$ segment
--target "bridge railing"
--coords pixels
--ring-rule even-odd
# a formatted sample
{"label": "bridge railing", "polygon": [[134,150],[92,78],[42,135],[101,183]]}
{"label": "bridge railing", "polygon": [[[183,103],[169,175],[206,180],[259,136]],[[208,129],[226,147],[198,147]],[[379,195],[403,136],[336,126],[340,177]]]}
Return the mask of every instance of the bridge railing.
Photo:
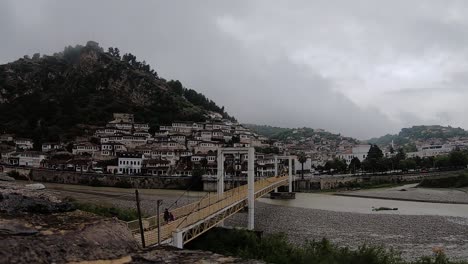
{"label": "bridge railing", "polygon": [[[172,233],[178,229],[183,229],[204,220],[222,210],[234,205],[247,199],[248,185],[244,185],[225,192],[222,196],[215,195],[208,193],[209,194],[197,202],[172,210],[172,213],[176,216],[175,220],[168,223],[162,221],[163,214],[160,215],[161,227],[161,240],[164,241],[172,237]],[[261,196],[275,188],[282,185],[287,181],[287,176],[277,177],[266,178],[255,182],[255,188],[256,198]],[[156,223],[157,216],[147,218],[143,219],[145,232],[144,231],[145,239],[148,245],[156,243],[158,238]],[[128,223],[129,228],[135,233],[139,233],[139,228],[138,221],[133,221]]]}

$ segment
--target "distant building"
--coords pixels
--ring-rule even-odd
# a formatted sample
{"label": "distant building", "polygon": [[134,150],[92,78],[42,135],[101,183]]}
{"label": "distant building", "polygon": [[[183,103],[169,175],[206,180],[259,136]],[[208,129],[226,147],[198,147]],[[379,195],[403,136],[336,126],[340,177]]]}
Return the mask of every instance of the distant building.
{"label": "distant building", "polygon": [[361,162],[365,160],[367,156],[370,149],[371,145],[357,145],[352,148],[353,149],[338,154],[337,157],[340,159],[345,160],[345,161],[348,165],[354,157],[358,158]]}
{"label": "distant building", "polygon": [[62,147],[60,143],[55,143],[47,142],[42,144],[42,152],[48,152],[48,151],[61,149]]}
{"label": "distant building", "polygon": [[72,153],[75,155],[87,154],[92,155],[96,152],[99,152],[100,150],[100,146],[92,143],[90,142],[80,142],[82,143],[78,143],[73,146]]}
{"label": "distant building", "polygon": [[447,145],[424,145],[420,147],[419,147],[417,152],[408,152],[407,155],[408,158],[417,157],[422,157],[420,158],[427,157],[432,157],[447,154],[453,150],[455,146]]}
{"label": "distant building", "polygon": [[33,140],[29,139],[25,139],[19,138],[17,139],[15,139],[15,144],[18,149],[28,150],[33,148]]}
{"label": "distant building", "polygon": [[134,116],[133,114],[123,113],[114,113],[113,116],[114,120],[112,121],[116,122],[131,123],[135,122],[134,121]]}
{"label": "distant building", "polygon": [[142,170],[143,162],[143,154],[139,153],[123,152],[122,153],[118,153],[118,173],[121,174],[130,174],[128,175],[137,174],[141,174]]}
{"label": "distant building", "polygon": [[0,142],[13,142],[14,140],[14,136],[10,134],[3,134],[1,135],[0,136]]}
{"label": "distant building", "polygon": [[46,159],[46,155],[40,152],[34,151],[26,151],[22,152],[17,152],[10,155],[8,159],[8,163],[11,165],[16,166],[21,166],[38,168],[42,166],[41,165],[42,161]]}

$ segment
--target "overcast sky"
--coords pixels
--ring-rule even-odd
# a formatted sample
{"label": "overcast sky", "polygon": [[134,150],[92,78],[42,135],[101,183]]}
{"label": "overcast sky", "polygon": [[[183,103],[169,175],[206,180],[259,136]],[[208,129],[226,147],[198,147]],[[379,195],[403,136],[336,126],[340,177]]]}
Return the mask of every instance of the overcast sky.
{"label": "overcast sky", "polygon": [[322,128],[361,139],[397,132],[403,127],[425,124],[436,124],[468,127],[467,109],[468,89],[468,1],[335,1],[331,0],[317,1],[218,1],[115,1],[70,1],[9,0],[0,2],[0,64],[7,63],[25,55],[34,53],[49,54],[62,50],[67,45],[85,44],[89,40],[95,40],[103,47],[119,47],[122,53],[131,52],[140,60],[145,60],[165,79],[179,79],[185,86],[201,92],[221,105],[241,122],[281,126]]}

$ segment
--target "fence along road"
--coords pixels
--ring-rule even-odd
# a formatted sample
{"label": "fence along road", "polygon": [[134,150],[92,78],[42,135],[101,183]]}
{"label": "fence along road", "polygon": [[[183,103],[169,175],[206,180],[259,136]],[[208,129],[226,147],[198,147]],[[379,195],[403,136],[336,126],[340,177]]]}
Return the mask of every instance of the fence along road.
{"label": "fence along road", "polygon": [[[230,216],[243,209],[247,204],[247,196],[248,190],[246,184],[241,186],[227,191],[221,196],[209,193],[198,201],[172,210],[171,211],[176,220],[166,223],[162,214],[143,219],[144,238],[147,246],[157,244],[158,240],[157,219],[159,216],[161,234],[160,235],[162,243],[171,243],[176,232],[182,235],[183,245],[215,226],[222,221]],[[256,199],[272,191],[277,187],[288,185],[288,176],[280,176],[266,178],[255,182],[255,199]],[[127,222],[128,227],[132,232],[137,240],[140,241],[140,229],[138,220]]]}

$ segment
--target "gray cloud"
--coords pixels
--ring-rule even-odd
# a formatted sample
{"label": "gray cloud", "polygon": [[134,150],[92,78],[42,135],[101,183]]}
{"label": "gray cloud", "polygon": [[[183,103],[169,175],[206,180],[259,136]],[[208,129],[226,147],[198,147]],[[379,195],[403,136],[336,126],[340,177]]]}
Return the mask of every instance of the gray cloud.
{"label": "gray cloud", "polygon": [[65,45],[83,44],[88,40],[96,40],[104,47],[115,46],[148,62],[166,79],[179,79],[186,86],[202,92],[226,108],[242,122],[247,122],[295,127],[308,126],[362,138],[397,132],[401,126],[429,123],[451,124],[468,128],[468,121],[464,117],[467,107],[464,102],[468,95],[465,86],[468,69],[468,19],[465,15],[468,10],[468,4],[463,1],[398,1],[384,2],[368,0],[354,1],[210,1],[50,1],[0,1],[0,34],[2,41],[0,52],[0,64],[12,61],[24,55],[38,52],[48,54],[62,50]]}

